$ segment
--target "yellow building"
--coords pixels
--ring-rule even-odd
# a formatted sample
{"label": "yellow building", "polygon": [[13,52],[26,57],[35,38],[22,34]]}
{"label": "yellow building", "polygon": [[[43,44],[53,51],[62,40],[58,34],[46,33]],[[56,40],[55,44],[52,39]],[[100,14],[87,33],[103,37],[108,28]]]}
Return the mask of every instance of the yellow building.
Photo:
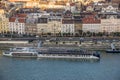
{"label": "yellow building", "polygon": [[9,21],[8,18],[7,19],[4,13],[4,10],[2,9],[0,9],[0,33],[2,33],[3,34],[8,32],[9,31],[8,24]]}

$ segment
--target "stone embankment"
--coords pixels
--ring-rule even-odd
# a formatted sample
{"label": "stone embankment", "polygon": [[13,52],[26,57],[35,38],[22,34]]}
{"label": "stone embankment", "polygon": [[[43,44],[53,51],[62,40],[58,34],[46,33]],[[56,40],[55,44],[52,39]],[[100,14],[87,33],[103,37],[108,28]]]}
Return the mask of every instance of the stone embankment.
{"label": "stone embankment", "polygon": [[[75,42],[70,41],[66,42],[60,41],[62,42],[48,42],[44,41],[43,43],[42,41],[42,47],[57,47],[72,48],[77,48],[77,49],[81,48],[91,50],[102,50],[111,49],[110,42],[96,42],[98,43],[90,41],[80,42],[82,43],[78,42],[75,41]],[[4,50],[9,48],[12,47],[37,47],[37,42],[31,42],[33,43],[23,44],[0,44],[0,50]],[[114,42],[116,48],[120,48],[120,42]]]}
{"label": "stone embankment", "polygon": [[[100,41],[96,43],[97,42],[87,41],[85,42],[80,42],[82,43],[76,42],[58,42],[60,43],[52,42],[53,43],[44,42],[42,46],[45,47],[49,47],[47,46],[52,47],[68,47],[77,48],[81,48],[91,50],[100,50],[105,51],[107,49],[111,49],[111,43],[109,42],[100,42]],[[114,43],[116,48],[120,48],[120,42],[112,42]]]}

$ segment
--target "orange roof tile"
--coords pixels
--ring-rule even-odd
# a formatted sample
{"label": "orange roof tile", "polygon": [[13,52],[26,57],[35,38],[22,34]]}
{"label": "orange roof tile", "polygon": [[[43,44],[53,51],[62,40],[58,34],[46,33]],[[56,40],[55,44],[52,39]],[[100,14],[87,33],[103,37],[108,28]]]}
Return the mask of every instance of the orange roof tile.
{"label": "orange roof tile", "polygon": [[15,16],[20,17],[26,17],[28,15],[26,14],[18,14]]}
{"label": "orange roof tile", "polygon": [[95,16],[89,16],[87,17],[82,19],[82,22],[85,24],[91,24],[100,23],[102,21],[100,19],[96,19]]}
{"label": "orange roof tile", "polygon": [[25,19],[18,19],[19,23],[25,23]]}
{"label": "orange roof tile", "polygon": [[16,18],[12,17],[10,19],[9,17],[9,22],[15,22]]}
{"label": "orange roof tile", "polygon": [[[11,17],[10,19],[9,17],[9,22],[15,22],[15,21],[17,18],[15,17]],[[19,23],[25,23],[25,19],[21,18],[18,18],[18,20]]]}

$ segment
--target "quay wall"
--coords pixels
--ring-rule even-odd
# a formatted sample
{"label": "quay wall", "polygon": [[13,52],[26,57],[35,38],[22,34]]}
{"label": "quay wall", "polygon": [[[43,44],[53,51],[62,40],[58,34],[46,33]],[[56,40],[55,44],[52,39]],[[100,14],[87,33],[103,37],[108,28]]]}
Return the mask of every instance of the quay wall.
{"label": "quay wall", "polygon": [[[111,43],[109,42],[103,42],[97,41],[99,42],[87,41],[83,42],[75,41],[65,41],[55,42],[51,42],[46,41],[42,42],[42,47],[59,47],[70,48],[74,49],[72,48],[79,48],[77,49],[81,48],[91,50],[98,50],[105,51],[107,49],[111,49]],[[116,48],[120,48],[120,42],[112,42],[114,43]],[[35,46],[37,47],[37,45],[35,42],[34,45]]]}
{"label": "quay wall", "polygon": [[0,41],[0,44],[22,44],[20,43],[24,44],[28,43],[28,41]]}
{"label": "quay wall", "polygon": [[[111,44],[110,42],[100,42],[86,41],[82,42],[76,41],[65,41],[67,42],[63,41],[55,42],[56,41],[52,42],[48,41],[43,41],[42,43],[42,47],[59,47],[70,48],[74,49],[72,48],[79,48],[77,49],[81,48],[91,50],[102,50],[111,49],[110,43]],[[28,41],[24,42],[20,43],[22,42],[17,43],[18,41],[14,42],[10,43],[12,42],[5,43],[0,43],[0,50],[4,50],[9,48],[12,47],[37,47],[38,43],[38,41],[31,42],[29,43]],[[116,48],[120,48],[120,42],[114,42]]]}

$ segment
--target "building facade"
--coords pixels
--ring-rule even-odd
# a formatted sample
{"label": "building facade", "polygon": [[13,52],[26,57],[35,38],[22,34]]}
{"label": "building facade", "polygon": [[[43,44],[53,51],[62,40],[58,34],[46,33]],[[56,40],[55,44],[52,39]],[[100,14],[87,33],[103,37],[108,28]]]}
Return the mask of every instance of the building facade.
{"label": "building facade", "polygon": [[38,17],[37,28],[37,35],[41,35],[49,33],[48,22],[48,18],[44,17],[40,17],[39,19]]}
{"label": "building facade", "polygon": [[113,16],[109,17],[111,18],[103,19],[101,19],[101,31],[104,32],[110,33],[113,32],[120,32],[120,19],[118,19]]}
{"label": "building facade", "polygon": [[101,32],[101,28],[100,19],[98,19],[94,16],[96,15],[92,15],[85,18],[83,18],[83,23],[82,28],[83,32],[89,32],[87,31],[92,32],[96,33]]}
{"label": "building facade", "polygon": [[118,10],[118,4],[113,3],[115,4],[110,3],[109,4],[105,4],[102,9],[102,11],[100,15],[101,17],[101,31],[104,32],[110,33],[113,32],[120,32],[120,22]]}
{"label": "building facade", "polygon": [[21,34],[25,34],[25,24],[26,20],[25,22],[26,17],[25,19],[26,15],[27,14],[19,14],[15,16],[10,18],[9,21],[9,26],[8,24],[9,28],[9,30],[13,35],[14,33]]}
{"label": "building facade", "polygon": [[8,23],[9,22],[8,17],[7,19],[4,13],[4,10],[2,9],[0,9],[0,32],[1,34],[5,34],[5,33],[9,32]]}
{"label": "building facade", "polygon": [[104,4],[101,11],[102,13],[107,12],[113,12],[114,13],[118,11],[118,4],[114,3],[113,4],[111,3],[106,3],[108,4]]}
{"label": "building facade", "polygon": [[75,30],[75,34],[79,34],[77,35],[81,34],[82,30],[82,19],[80,15],[74,15],[74,22]]}
{"label": "building facade", "polygon": [[27,23],[25,25],[25,33],[28,35],[36,35],[37,29],[37,24]]}
{"label": "building facade", "polygon": [[75,28],[73,16],[71,11],[67,10],[63,15],[61,28],[61,32],[62,34],[67,33],[71,34],[72,35],[76,34],[75,33]]}
{"label": "building facade", "polygon": [[61,30],[62,18],[62,14],[60,13],[56,13],[52,12],[54,13],[50,13],[50,15],[48,19],[48,24],[50,32],[54,35],[59,34],[60,34]]}

